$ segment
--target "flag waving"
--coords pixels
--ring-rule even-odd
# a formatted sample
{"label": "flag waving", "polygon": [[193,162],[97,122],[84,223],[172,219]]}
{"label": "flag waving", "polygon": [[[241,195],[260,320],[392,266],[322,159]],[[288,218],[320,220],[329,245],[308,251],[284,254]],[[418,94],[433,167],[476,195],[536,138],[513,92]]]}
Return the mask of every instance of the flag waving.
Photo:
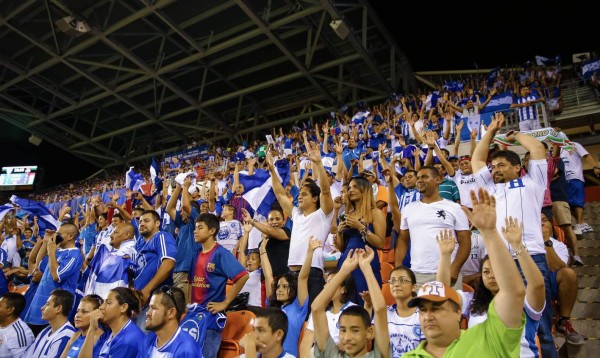
{"label": "flag waving", "polygon": [[0,206],[0,219],[1,221],[4,217],[9,211],[14,209],[13,205],[9,204],[4,205]]}
{"label": "flag waving", "polygon": [[130,167],[126,174],[125,183],[126,188],[127,188],[134,192],[139,190],[139,189],[143,183],[143,179],[142,175],[133,171],[134,167]]}
{"label": "flag waving", "polygon": [[38,223],[41,235],[46,229],[57,230],[61,223],[55,218],[47,207],[44,203],[26,199],[20,198],[14,195],[9,200],[14,204],[19,206],[22,210],[30,212],[34,216],[38,216]]}
{"label": "flag waving", "polygon": [[[239,179],[245,190],[243,197],[251,206],[254,210],[265,217],[267,217],[273,203],[277,200],[274,192],[272,188],[272,178],[268,170],[257,169],[253,175],[240,174]],[[284,188],[289,183],[290,176],[289,163],[284,159],[280,159],[274,163],[275,168],[279,179]]]}
{"label": "flag waving", "polygon": [[156,193],[157,192],[161,192],[163,188],[163,181],[158,176],[159,170],[159,166],[155,159],[156,158],[152,158],[150,170],[150,174],[152,182],[154,183]]}
{"label": "flag waving", "polygon": [[125,257],[110,253],[109,248],[105,245],[100,245],[97,250],[89,266],[90,270],[84,293],[86,295],[93,294],[97,294],[105,299],[111,289],[118,287],[128,287],[130,280],[129,270],[134,268],[134,264],[131,258]]}

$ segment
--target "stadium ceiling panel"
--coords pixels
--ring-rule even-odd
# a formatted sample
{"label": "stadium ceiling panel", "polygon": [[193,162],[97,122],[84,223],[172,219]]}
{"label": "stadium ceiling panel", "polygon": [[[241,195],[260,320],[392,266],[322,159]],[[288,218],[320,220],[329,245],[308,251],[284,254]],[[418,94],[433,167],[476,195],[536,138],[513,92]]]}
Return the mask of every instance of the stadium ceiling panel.
{"label": "stadium ceiling panel", "polygon": [[240,142],[241,136],[312,117],[322,116],[343,106],[363,101],[384,101],[393,91],[406,91],[414,86],[414,77],[407,59],[366,0],[348,0],[342,3],[325,0],[32,0],[0,0],[0,119],[29,132],[102,168],[132,163],[182,148],[192,142]]}

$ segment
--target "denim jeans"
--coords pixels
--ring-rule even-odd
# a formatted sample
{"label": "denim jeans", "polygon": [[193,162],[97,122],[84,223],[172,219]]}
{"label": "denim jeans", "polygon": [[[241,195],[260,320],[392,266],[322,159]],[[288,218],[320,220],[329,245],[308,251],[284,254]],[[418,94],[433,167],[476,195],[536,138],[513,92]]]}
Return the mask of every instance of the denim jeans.
{"label": "denim jeans", "polygon": [[[540,341],[541,355],[545,358],[557,358],[558,354],[556,348],[551,331],[552,331],[552,322],[553,312],[551,302],[550,271],[548,267],[545,254],[538,254],[531,256],[543,275],[545,284],[545,292],[546,304],[539,322],[538,335]],[[523,273],[517,260],[516,262],[519,270],[523,277]]]}
{"label": "denim jeans", "polygon": [[219,350],[222,336],[220,331],[211,330],[207,330],[203,347],[202,352],[202,357],[216,357]]}

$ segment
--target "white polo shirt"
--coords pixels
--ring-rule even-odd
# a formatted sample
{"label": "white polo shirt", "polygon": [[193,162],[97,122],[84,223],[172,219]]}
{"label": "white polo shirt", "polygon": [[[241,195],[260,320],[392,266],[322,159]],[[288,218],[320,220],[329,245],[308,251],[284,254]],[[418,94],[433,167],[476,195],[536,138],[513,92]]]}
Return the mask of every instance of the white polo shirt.
{"label": "white polo shirt", "polygon": [[[467,217],[462,210],[460,205],[449,200],[445,199],[439,201],[427,204],[419,200],[408,204],[401,211],[402,217],[401,230],[409,230],[411,239],[410,251],[411,259],[411,269],[417,273],[437,273],[440,256],[437,244],[436,236],[444,229],[448,229],[458,231],[465,230],[469,230],[469,225]],[[453,261],[458,249],[458,244],[452,255]]]}
{"label": "white polo shirt", "polygon": [[[523,242],[530,255],[545,254],[541,225],[541,210],[547,183],[547,160],[543,159],[529,161],[529,172],[524,176],[506,183],[494,184],[490,170],[486,167],[481,168],[475,175],[477,185],[486,189],[495,196],[497,219],[496,225],[498,232],[502,234],[502,228],[505,224],[505,219],[510,216],[517,219],[520,223],[524,223]],[[511,253],[513,252],[509,244],[505,241],[506,245]]]}

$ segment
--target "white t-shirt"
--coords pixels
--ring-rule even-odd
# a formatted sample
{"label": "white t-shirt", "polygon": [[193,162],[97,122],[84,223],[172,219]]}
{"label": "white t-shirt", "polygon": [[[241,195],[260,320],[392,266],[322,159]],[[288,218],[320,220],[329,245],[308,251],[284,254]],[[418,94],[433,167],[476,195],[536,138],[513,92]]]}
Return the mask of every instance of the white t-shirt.
{"label": "white t-shirt", "polygon": [[553,248],[556,253],[561,260],[567,265],[568,265],[569,255],[568,247],[563,243],[553,238],[549,239],[552,240],[553,244]]}
{"label": "white t-shirt", "polygon": [[340,196],[341,196],[343,184],[342,181],[339,181],[334,179],[333,183],[330,186],[330,191],[332,199],[334,199]]}
{"label": "white t-shirt", "polygon": [[238,242],[239,238],[243,236],[243,228],[241,224],[238,220],[232,220],[228,221],[220,221],[220,228],[218,233],[216,236],[217,241],[219,244],[233,253],[233,251]]}
{"label": "white t-shirt", "polygon": [[34,335],[26,323],[20,319],[18,319],[6,327],[0,327],[0,358],[8,358],[21,357],[27,349],[34,341]]}
{"label": "white t-shirt", "polygon": [[111,225],[108,225],[106,229],[99,232],[96,236],[94,244],[98,247],[101,245],[106,245],[109,250],[112,248],[110,244],[111,238],[110,236],[115,228]]}
{"label": "white t-shirt", "polygon": [[[303,265],[306,255],[309,241],[311,236],[320,241],[325,243],[330,230],[333,213],[333,209],[327,216],[321,208],[308,215],[304,215],[299,208],[294,207],[292,211],[293,228],[291,233],[289,254],[288,261],[288,265]],[[317,248],[313,254],[311,267],[315,267],[323,270],[324,266],[323,259],[323,252],[322,248]]]}
{"label": "white t-shirt", "polygon": [[[524,224],[523,241],[530,255],[545,254],[541,225],[541,210],[547,183],[547,159],[529,160],[529,172],[524,176],[512,181],[505,183],[494,184],[491,173],[487,167],[481,168],[475,175],[477,185],[487,190],[495,196],[496,202],[497,223],[496,224],[498,232],[501,233],[507,217],[511,216]],[[511,253],[513,252],[509,244],[505,241],[507,247]]]}
{"label": "white t-shirt", "polygon": [[16,237],[13,235],[7,236],[0,247],[6,252],[6,257],[7,263],[12,267],[17,267],[21,266],[21,260],[19,254],[18,254]]}
{"label": "white t-shirt", "polygon": [[419,313],[418,308],[410,317],[399,317],[396,311],[396,304],[387,307],[387,312],[388,328],[390,339],[391,349],[393,358],[398,358],[407,352],[417,348],[420,342],[425,339],[425,337],[421,329],[419,319]]}
{"label": "white t-shirt", "polygon": [[460,197],[460,201],[461,205],[472,208],[472,203],[470,194],[470,190],[477,191],[477,185],[473,174],[464,175],[460,170],[456,170],[454,176],[448,178],[451,180],[457,185],[459,191]]}
{"label": "white t-shirt", "polygon": [[[402,215],[401,230],[409,230],[411,239],[410,251],[411,259],[411,267],[414,272],[419,273],[436,273],[438,267],[440,255],[437,249],[437,244],[436,237],[442,229],[449,229],[458,231],[465,230],[469,230],[469,225],[467,217],[462,210],[460,205],[446,199],[443,199],[439,201],[427,204],[419,200],[408,204],[402,210]],[[453,261],[458,249],[458,244],[452,255]]]}
{"label": "white t-shirt", "polygon": [[248,279],[240,291],[240,293],[247,292],[249,293],[248,305],[252,306],[261,307],[263,299],[262,301],[261,277],[262,269],[258,269],[253,271],[249,272],[249,277]]}
{"label": "white t-shirt", "polygon": [[582,146],[578,143],[572,142],[572,144],[576,149],[571,153],[561,148],[560,156],[563,161],[565,168],[565,175],[567,180],[571,180],[576,179],[584,182],[582,158],[590,153]]}
{"label": "white t-shirt", "polygon": [[484,258],[487,253],[484,243],[483,239],[478,232],[471,232],[471,250],[469,256],[461,268],[460,272],[463,276],[467,276],[475,274],[480,272],[482,259]]}
{"label": "white t-shirt", "polygon": [[[248,250],[258,248],[260,243],[262,239],[262,232],[255,227],[253,227],[249,234],[248,241]],[[265,217],[258,213],[255,213],[254,219],[256,222],[267,223],[267,221]]]}
{"label": "white t-shirt", "polygon": [[[339,329],[338,324],[341,313],[348,307],[355,306],[356,304],[352,302],[348,301],[340,310],[338,313],[332,313],[331,310],[327,310],[326,313],[328,324],[329,333],[336,345],[339,344]],[[311,313],[308,320],[307,324],[306,329],[314,332],[314,325],[312,313]]]}
{"label": "white t-shirt", "polygon": [[112,252],[111,253],[121,257],[124,256],[128,256],[133,260],[135,260],[135,255],[137,254],[136,245],[136,239],[132,239],[122,242],[119,249],[116,249],[112,248]]}

